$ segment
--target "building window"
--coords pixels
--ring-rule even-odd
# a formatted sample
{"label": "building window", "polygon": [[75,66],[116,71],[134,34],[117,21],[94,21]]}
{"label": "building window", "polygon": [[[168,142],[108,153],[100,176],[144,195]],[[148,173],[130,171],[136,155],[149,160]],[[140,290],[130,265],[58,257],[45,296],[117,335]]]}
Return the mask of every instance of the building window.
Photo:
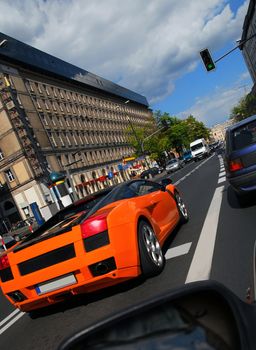
{"label": "building window", "polygon": [[61,133],[58,133],[57,135],[61,144],[61,146],[65,146],[65,144],[62,138],[62,137]]}
{"label": "building window", "polygon": [[57,147],[57,144],[55,140],[54,135],[53,133],[49,133],[49,137],[52,144],[56,147]]}
{"label": "building window", "polygon": [[20,96],[17,96],[17,100],[19,104],[20,107],[23,108],[22,102],[21,101],[19,97]]}
{"label": "building window", "polygon": [[44,114],[40,113],[41,118],[45,126],[46,124],[46,126],[49,125],[48,122],[47,118]]}
{"label": "building window", "polygon": [[67,133],[65,134],[66,138],[66,139],[68,143],[68,145],[72,145]]}
{"label": "building window", "polygon": [[44,85],[45,90],[47,95],[49,96],[50,94],[49,90],[47,85]]}
{"label": "building window", "polygon": [[42,93],[41,85],[37,83],[36,82],[37,90],[40,92],[38,93]]}
{"label": "building window", "polygon": [[5,173],[9,182],[11,182],[15,180],[15,178],[11,170],[12,169],[9,169],[5,171]]}
{"label": "building window", "polygon": [[54,116],[50,116],[51,121],[54,126],[56,126],[56,122]]}
{"label": "building window", "polygon": [[62,90],[59,89],[59,93],[61,97],[61,98],[65,98],[64,97]]}
{"label": "building window", "polygon": [[30,91],[33,92],[34,92],[34,90],[33,83],[31,82],[29,82]]}
{"label": "building window", "polygon": [[73,114],[76,114],[76,110],[74,105],[72,105],[72,108]]}
{"label": "building window", "polygon": [[38,99],[36,99],[36,104],[38,109],[41,109],[41,106]]}
{"label": "building window", "polygon": [[74,141],[75,145],[78,145],[75,135],[76,134],[71,133],[72,136]]}
{"label": "building window", "polygon": [[49,109],[49,107],[46,101],[44,101],[45,107],[48,111]]}
{"label": "building window", "polygon": [[57,117],[58,122],[60,126],[63,126],[62,118],[61,117]]}
{"label": "building window", "polygon": [[77,136],[79,139],[82,146],[84,143],[82,138],[81,133],[78,133],[77,131]]}
{"label": "building window", "polygon": [[64,118],[67,126],[70,126],[69,119],[70,118],[66,117]]}
{"label": "building window", "polygon": [[1,149],[0,150],[0,162],[3,158],[4,160],[4,155]]}

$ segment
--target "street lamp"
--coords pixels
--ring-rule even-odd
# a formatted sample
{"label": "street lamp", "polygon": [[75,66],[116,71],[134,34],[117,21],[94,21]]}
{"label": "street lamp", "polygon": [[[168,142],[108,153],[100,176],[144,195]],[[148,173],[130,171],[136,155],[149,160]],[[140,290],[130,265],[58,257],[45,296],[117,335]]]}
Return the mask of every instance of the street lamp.
{"label": "street lamp", "polygon": [[[74,185],[73,180],[71,177],[70,171],[69,170],[67,166],[69,166],[77,163],[81,161],[81,159],[80,159],[78,160],[77,160],[73,162],[69,163],[65,165],[64,166],[65,172],[66,170],[67,179],[68,179],[72,190],[73,196],[73,201],[76,201],[80,198],[78,198],[76,190]],[[79,155],[80,151],[78,151],[72,154],[74,156],[78,153]]]}
{"label": "street lamp", "polygon": [[[140,146],[142,156],[144,156],[144,154],[143,141],[140,140],[134,128],[133,124],[130,119],[128,115],[126,114],[127,119],[129,123],[133,133],[139,146]],[[123,103],[127,104],[131,101],[129,100],[127,100]],[[149,167],[149,165],[145,156],[146,165]]]}

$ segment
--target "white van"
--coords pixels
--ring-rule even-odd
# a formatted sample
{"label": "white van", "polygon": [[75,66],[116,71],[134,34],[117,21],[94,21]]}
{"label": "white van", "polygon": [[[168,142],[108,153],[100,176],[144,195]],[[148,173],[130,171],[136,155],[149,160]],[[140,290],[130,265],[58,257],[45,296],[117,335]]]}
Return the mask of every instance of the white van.
{"label": "white van", "polygon": [[210,153],[210,149],[207,143],[204,138],[203,138],[195,140],[191,144],[190,142],[190,147],[192,155],[194,161],[196,161],[203,158],[208,157]]}

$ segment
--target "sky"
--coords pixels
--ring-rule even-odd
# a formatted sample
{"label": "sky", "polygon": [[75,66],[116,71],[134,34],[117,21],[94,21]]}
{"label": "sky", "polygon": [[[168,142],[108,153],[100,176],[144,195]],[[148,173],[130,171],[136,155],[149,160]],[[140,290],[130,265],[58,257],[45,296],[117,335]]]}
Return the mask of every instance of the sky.
{"label": "sky", "polygon": [[217,63],[215,71],[206,72],[199,54],[200,50],[208,47],[215,61],[238,44],[235,42],[241,38],[244,19],[248,8],[249,0],[143,0],[11,0],[0,0],[0,32],[4,33],[39,49],[105,78],[145,96],[153,110],[160,110],[183,119],[191,114],[209,127],[222,122],[229,118],[232,109],[246,93],[251,90],[252,82],[243,58],[242,52],[238,49]]}

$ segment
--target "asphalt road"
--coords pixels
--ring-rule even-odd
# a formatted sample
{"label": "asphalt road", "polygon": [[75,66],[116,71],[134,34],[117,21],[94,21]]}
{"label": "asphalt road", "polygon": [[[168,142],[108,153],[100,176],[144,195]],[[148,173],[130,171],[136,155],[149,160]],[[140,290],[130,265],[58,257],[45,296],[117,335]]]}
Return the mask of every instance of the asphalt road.
{"label": "asphalt road", "polygon": [[[241,298],[245,300],[246,290],[252,279],[252,265],[253,247],[256,237],[255,224],[255,211],[256,205],[253,201],[246,207],[241,208],[227,182],[223,171],[221,156],[215,155],[205,160],[195,163],[189,163],[182,169],[170,176],[182,194],[189,211],[190,219],[188,223],[178,228],[169,241],[165,248],[167,263],[163,272],[158,276],[145,281],[138,279],[94,294],[81,296],[70,302],[55,306],[41,314],[38,318],[32,319],[27,315],[13,309],[0,294],[0,340],[1,348],[30,350],[31,349],[56,349],[59,343],[70,334],[110,314],[156,295],[194,280],[215,279],[228,287]],[[160,181],[162,175],[155,180]]]}

